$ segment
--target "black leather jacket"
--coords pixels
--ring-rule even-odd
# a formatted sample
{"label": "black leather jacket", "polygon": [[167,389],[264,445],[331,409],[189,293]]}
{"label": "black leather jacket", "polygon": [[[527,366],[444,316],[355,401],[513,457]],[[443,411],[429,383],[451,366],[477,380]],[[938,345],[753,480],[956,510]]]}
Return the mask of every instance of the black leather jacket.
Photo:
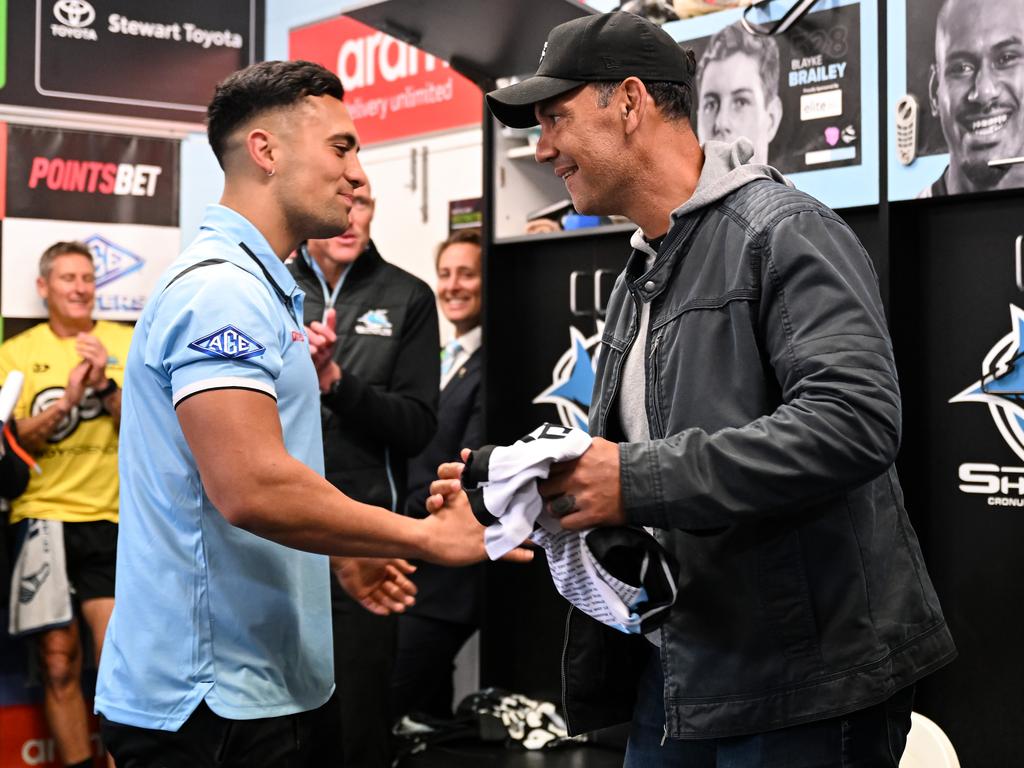
{"label": "black leather jacket", "polygon": [[[877,703],[951,660],[956,653],[906,512],[893,463],[900,442],[900,398],[891,346],[873,267],[860,242],[834,212],[808,196],[769,179],[758,179],[676,220],[649,272],[642,253],[633,252],[613,292],[603,336],[590,421],[591,432],[620,442],[622,496],[629,523],[654,527],[681,564],[679,597],[668,622],[661,630],[667,734],[674,738],[708,738],[761,732],[856,710]],[[568,617],[563,665],[563,693],[570,733],[584,732],[629,719],[646,640],[616,633],[573,609]],[[650,442],[623,443],[617,400],[623,363],[637,333],[639,301],[652,301],[645,359]]]}

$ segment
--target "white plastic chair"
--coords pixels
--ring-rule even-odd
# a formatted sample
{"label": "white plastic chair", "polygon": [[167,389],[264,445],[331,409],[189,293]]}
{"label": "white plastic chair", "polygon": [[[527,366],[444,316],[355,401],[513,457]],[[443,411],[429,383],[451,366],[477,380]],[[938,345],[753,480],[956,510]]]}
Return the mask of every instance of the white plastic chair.
{"label": "white plastic chair", "polygon": [[900,762],[900,768],[961,768],[953,745],[940,727],[934,721],[914,711],[911,716],[911,729],[908,736],[905,752]]}

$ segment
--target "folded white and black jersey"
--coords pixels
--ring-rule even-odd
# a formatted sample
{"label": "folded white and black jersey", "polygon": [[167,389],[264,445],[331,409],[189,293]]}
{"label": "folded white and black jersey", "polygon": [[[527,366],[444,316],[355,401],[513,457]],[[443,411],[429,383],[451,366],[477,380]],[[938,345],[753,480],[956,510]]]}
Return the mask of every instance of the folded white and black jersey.
{"label": "folded white and black jersey", "polygon": [[471,453],[461,479],[477,519],[486,526],[485,545],[489,557],[496,560],[529,538],[545,549],[551,576],[559,592],[574,605],[597,620],[628,634],[645,634],[663,624],[677,595],[678,565],[674,557],[643,528],[625,527],[595,528],[577,532],[563,530],[556,518],[546,511],[537,487],[537,480],[547,478],[551,464],[578,458],[591,446],[592,438],[581,430],[546,423],[510,446],[486,446]]}

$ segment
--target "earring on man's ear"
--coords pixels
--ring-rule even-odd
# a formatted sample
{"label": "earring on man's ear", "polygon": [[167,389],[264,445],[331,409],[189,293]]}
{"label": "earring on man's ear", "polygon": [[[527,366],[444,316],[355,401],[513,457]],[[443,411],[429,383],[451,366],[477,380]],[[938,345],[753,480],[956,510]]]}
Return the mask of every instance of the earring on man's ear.
{"label": "earring on man's ear", "polygon": [[266,172],[266,174],[268,178],[274,176],[276,169],[272,168],[272,169]]}

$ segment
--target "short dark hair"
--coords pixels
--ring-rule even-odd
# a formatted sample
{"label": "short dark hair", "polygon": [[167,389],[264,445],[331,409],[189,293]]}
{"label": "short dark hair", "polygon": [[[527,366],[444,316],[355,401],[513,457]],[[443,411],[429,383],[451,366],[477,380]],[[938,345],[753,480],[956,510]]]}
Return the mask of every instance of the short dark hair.
{"label": "short dark hair", "polygon": [[52,270],[54,261],[58,258],[65,255],[81,255],[92,261],[94,256],[88,246],[78,241],[58,241],[46,249],[41,256],[39,262],[39,274],[44,280],[48,278]]}
{"label": "short dark hair", "polygon": [[207,110],[207,131],[210,144],[219,164],[223,169],[228,137],[241,125],[255,116],[271,110],[294,105],[307,96],[331,96],[341,100],[345,97],[343,87],[337,75],[319,64],[300,60],[296,61],[264,61],[235,72],[219,83]]}
{"label": "short dark hair", "polygon": [[[693,92],[690,82],[683,83],[658,81],[654,82],[642,81],[656,107],[660,110],[665,119],[672,121],[684,119],[690,120],[693,104]],[[608,107],[613,91],[624,81],[601,81],[592,83],[597,92],[598,104],[601,108]],[[692,62],[694,55],[692,51],[686,50],[687,56]]]}
{"label": "short dark hair", "polygon": [[723,60],[737,53],[742,53],[751,57],[757,62],[766,104],[779,96],[780,55],[777,42],[770,36],[755,35],[745,32],[738,22],[724,28],[711,37],[707,48],[701,58],[697,73],[697,91],[699,95],[705,67],[712,62]]}
{"label": "short dark hair", "polygon": [[463,243],[474,245],[479,248],[482,248],[482,238],[479,230],[475,228],[457,230],[453,232],[442,242],[438,246],[435,253],[435,271],[439,266],[440,255],[451,245]]}

